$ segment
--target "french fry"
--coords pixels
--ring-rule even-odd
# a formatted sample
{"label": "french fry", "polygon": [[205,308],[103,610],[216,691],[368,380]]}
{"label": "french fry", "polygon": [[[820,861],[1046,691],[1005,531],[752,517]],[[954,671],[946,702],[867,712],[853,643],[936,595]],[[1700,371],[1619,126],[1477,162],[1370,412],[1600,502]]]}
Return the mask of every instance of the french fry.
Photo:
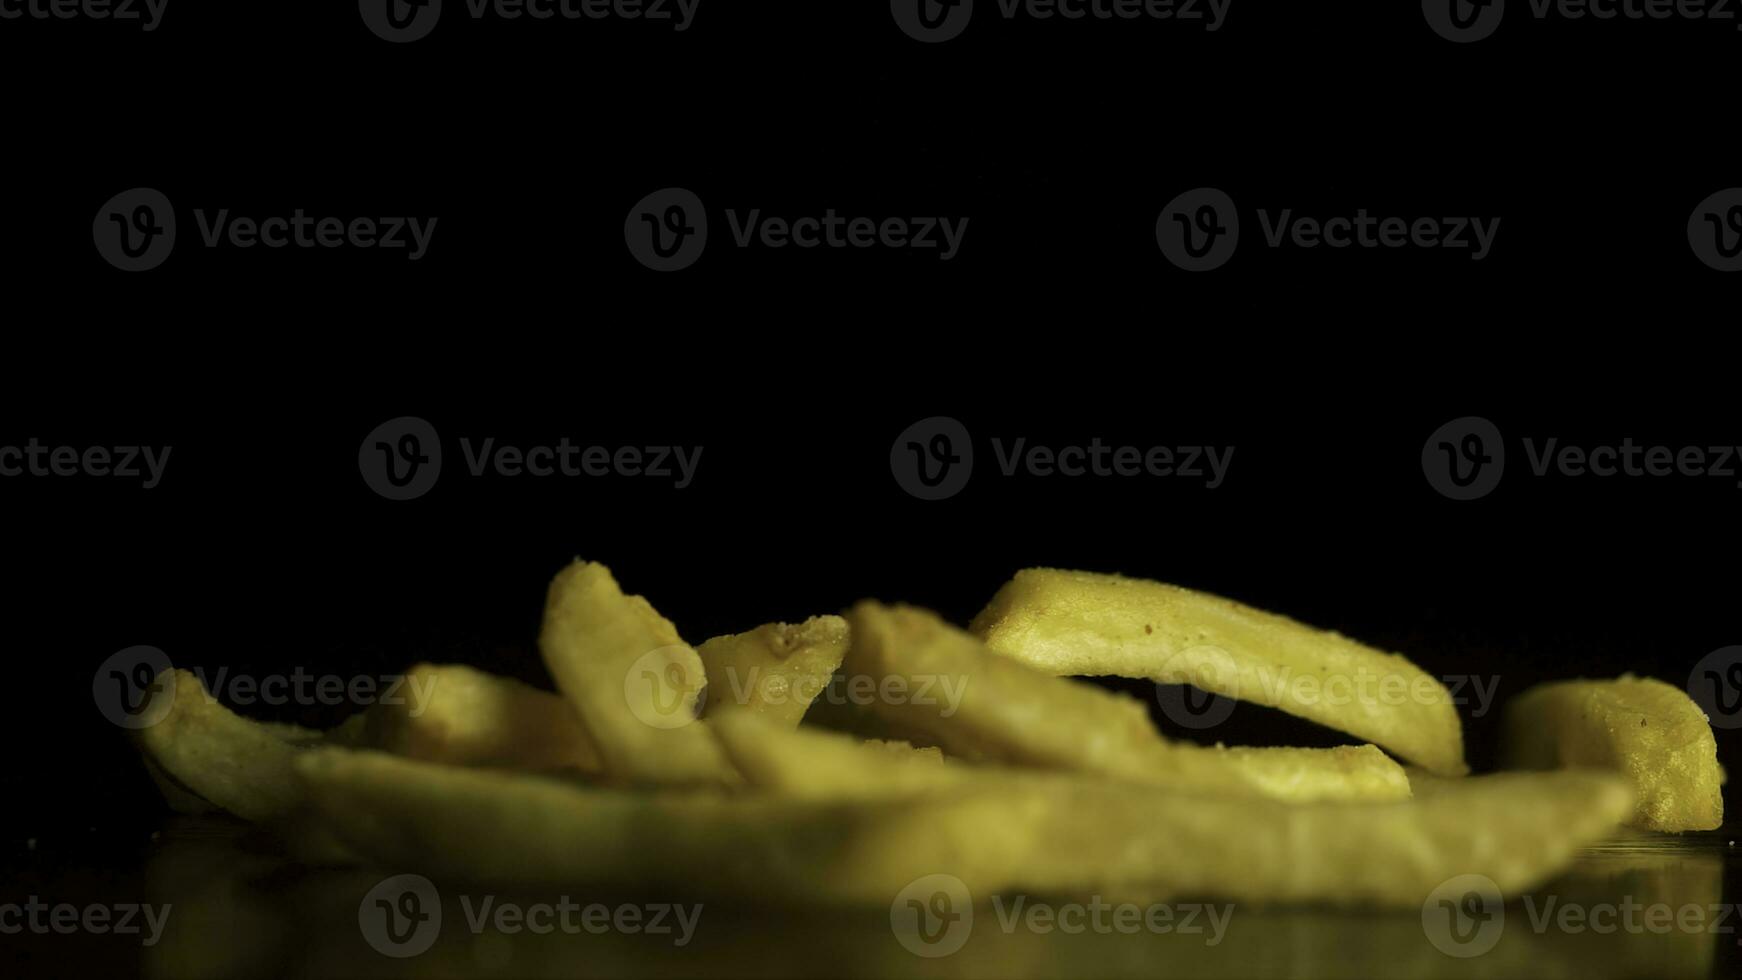
{"label": "french fry", "polygon": [[749,632],[712,638],[697,649],[707,676],[707,697],[702,716],[711,720],[735,711],[750,711],[795,728],[815,698],[829,682],[841,662],[848,644],[847,621],[837,616],[819,616],[800,624],[768,624]]}
{"label": "french fry", "polygon": [[1155,730],[1141,702],[1085,683],[1045,674],[1018,661],[989,652],[977,639],[923,610],[865,602],[855,607],[849,617],[853,637],[846,664],[848,674],[868,677],[886,692],[872,701],[872,710],[887,717],[897,729],[920,732],[950,753],[968,760],[1037,768],[1080,771],[1180,789],[1306,801],[1336,799],[1404,799],[1410,795],[1403,769],[1372,746],[1342,749],[1223,749],[1168,742]]}
{"label": "french fry", "polygon": [[1594,767],[1621,772],[1634,788],[1638,808],[1631,821],[1634,825],[1665,832],[1717,829],[1723,822],[1722,775],[1716,757],[1716,742],[1706,716],[1685,691],[1660,681],[1627,675],[1615,680],[1577,680],[1535,686],[1508,703],[1505,713],[1503,755],[1510,768]]}
{"label": "french fry", "polygon": [[1399,655],[1384,653],[1339,635],[1221,598],[1157,582],[1096,573],[1030,568],[1020,572],[996,594],[970,627],[995,652],[1056,675],[1116,675],[1172,684],[1189,683],[1215,694],[1273,707],[1376,744],[1443,776],[1466,774],[1460,722],[1450,694],[1440,682]]}
{"label": "french fry", "polygon": [[656,786],[722,785],[738,779],[694,713],[705,682],[704,668],[694,649],[683,643],[674,626],[641,597],[625,595],[607,568],[600,564],[576,561],[558,574],[550,585],[539,645],[548,668],[600,752],[608,774],[627,783]]}
{"label": "french fry", "polygon": [[[944,758],[936,749],[916,749],[904,743],[865,742],[844,734],[804,728],[785,732],[754,720],[731,718],[718,721],[711,729],[752,788],[806,799],[869,799],[898,797],[976,786],[1060,786],[1072,780],[1110,778],[1065,771],[969,765]],[[1252,749],[1174,746],[1202,776],[1195,783],[1172,776],[1166,764],[1136,777],[1114,777],[1163,792],[1181,792],[1196,788],[1227,795],[1258,796],[1297,802],[1406,800],[1411,795],[1403,769],[1372,746],[1319,749],[1258,748]]]}
{"label": "french fry", "polygon": [[293,773],[293,761],[302,746],[286,737],[297,737],[299,730],[257,722],[238,716],[211,697],[197,675],[184,669],[174,670],[173,694],[165,687],[156,688],[153,697],[172,697],[170,711],[157,723],[132,733],[171,805],[182,812],[201,812],[197,801],[204,801],[244,819],[261,821],[278,815],[295,806],[300,798],[299,784]]}
{"label": "french fry", "polygon": [[410,695],[394,703],[378,703],[366,711],[361,743],[413,758],[459,765],[477,765],[535,769],[571,769],[595,775],[603,769],[599,752],[571,706],[560,697],[509,678],[495,676],[466,666],[419,664],[407,672],[404,688]]}
{"label": "french fry", "polygon": [[752,789],[804,800],[887,799],[961,787],[975,772],[987,772],[947,759],[936,748],[917,749],[905,742],[862,740],[847,734],[808,728],[788,729],[754,715],[738,713],[716,719],[710,727],[731,761]]}
{"label": "french fry", "polygon": [[383,867],[411,869],[431,877],[515,886],[619,885],[700,895],[755,896],[761,901],[887,905],[909,882],[938,872],[956,876],[980,899],[999,893],[1084,894],[1106,889],[1128,900],[1212,896],[1253,903],[1321,902],[1417,909],[1441,882],[1461,874],[1486,874],[1507,895],[1537,884],[1564,867],[1577,849],[1611,831],[1634,805],[1626,783],[1611,773],[1572,771],[1473,778],[1442,795],[1414,803],[1294,804],[1164,793],[1107,780],[1070,780],[1068,790],[992,787],[893,801],[826,803],[715,793],[626,793],[513,771],[444,767],[369,751],[313,748],[296,762],[312,811],[346,848]]}

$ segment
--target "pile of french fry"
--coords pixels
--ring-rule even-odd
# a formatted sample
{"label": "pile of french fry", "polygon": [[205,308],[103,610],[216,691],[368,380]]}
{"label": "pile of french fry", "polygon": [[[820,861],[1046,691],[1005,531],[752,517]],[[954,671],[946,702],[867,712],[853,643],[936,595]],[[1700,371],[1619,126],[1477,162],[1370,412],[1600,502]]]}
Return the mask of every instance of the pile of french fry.
{"label": "pile of french fry", "polygon": [[[625,593],[604,565],[575,561],[551,582],[539,644],[555,693],[461,666],[415,666],[408,701],[376,704],[328,733],[251,721],[216,703],[193,674],[179,670],[158,696],[173,699],[162,721],[135,733],[149,769],[176,810],[219,810],[274,828],[305,861],[375,866],[512,886],[617,886],[771,903],[886,904],[915,878],[945,872],[976,894],[1116,895],[1133,902],[1215,897],[1233,901],[1414,907],[1448,877],[1481,873],[1509,895],[1538,885],[1624,823],[1661,832],[1716,828],[1722,819],[1721,773],[1708,720],[1679,688],[1639,678],[1549,684],[1516,697],[1507,714],[1507,754],[1520,772],[1467,776],[1458,711],[1443,684],[1402,657],[1238,603],[1173,586],[1103,574],[1036,569],[1017,574],[965,631],[922,609],[868,602],[796,625],[773,624],[690,647],[646,599]],[[1076,678],[1101,674],[1181,684],[1296,714],[1367,743],[1331,749],[1207,747],[1163,737],[1143,702]],[[1356,678],[1407,697],[1300,698],[1275,677]],[[830,724],[818,696],[833,683],[867,693],[852,725]]]}

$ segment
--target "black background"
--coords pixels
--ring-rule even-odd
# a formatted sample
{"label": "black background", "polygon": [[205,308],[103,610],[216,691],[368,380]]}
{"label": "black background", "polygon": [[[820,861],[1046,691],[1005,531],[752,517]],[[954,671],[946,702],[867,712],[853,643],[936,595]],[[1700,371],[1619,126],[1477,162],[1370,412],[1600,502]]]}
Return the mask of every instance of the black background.
{"label": "black background", "polygon": [[[174,445],[162,487],[95,479],[0,478],[13,753],[3,768],[7,856],[26,876],[129,867],[165,811],[124,740],[91,705],[90,675],[115,650],[151,643],[182,664],[244,672],[391,673],[420,660],[462,660],[543,682],[533,639],[547,577],[576,554],[608,563],[692,640],[881,597],[923,603],[964,622],[1016,568],[1043,564],[1127,572],[1212,590],[1406,653],[1434,674],[1497,677],[1499,701],[1542,679],[1636,671],[1681,684],[1698,658],[1738,639],[1734,480],[1531,478],[1519,439],[1704,446],[1742,443],[1719,333],[1734,320],[1736,281],[1696,262],[1683,231],[1693,205],[1738,177],[1732,122],[1738,34],[1727,24],[1533,22],[1519,3],[1493,39],[1457,47],[1430,33],[1416,4],[1236,4],[1217,34],[1174,23],[1003,23],[985,9],[959,40],[922,46],[896,31],[885,3],[704,3],[686,34],[644,24],[472,22],[453,7],[427,40],[390,46],[364,30],[353,4],[192,6],[172,2],[158,32],[85,22],[0,21],[9,204],[0,236],[9,324],[0,444]],[[431,255],[198,249],[191,208],[440,217]],[[962,256],[728,248],[723,209],[972,217]],[[647,480],[472,479],[463,473],[459,440],[704,445],[699,479],[680,492]],[[990,438],[1237,447],[1228,483],[1215,491],[1177,480],[1007,479],[995,473]],[[1258,207],[1314,213],[1503,217],[1493,256],[1259,248]],[[638,267],[622,244],[623,215],[643,195],[669,185],[695,190],[714,212],[715,242],[695,268],[662,277]],[[1250,223],[1235,262],[1211,275],[1179,273],[1155,249],[1154,217],[1179,192],[1206,184],[1230,192]],[[182,243],[163,268],[129,276],[106,266],[91,245],[90,219],[109,196],[136,185],[162,189],[180,210]],[[1492,497],[1461,504],[1435,494],[1419,468],[1423,440],[1444,421],[1471,413],[1492,419],[1508,438],[1509,474]],[[981,459],[969,489],[945,503],[913,500],[890,478],[890,442],[912,421],[945,413],[965,422]],[[383,501],[358,476],[357,445],[376,424],[402,414],[427,418],[443,436],[448,472],[423,500]],[[1216,738],[1335,745],[1339,736],[1275,713],[1242,707]],[[1494,706],[1464,720],[1473,764],[1492,763]],[[317,706],[268,715],[330,725],[346,712]]]}

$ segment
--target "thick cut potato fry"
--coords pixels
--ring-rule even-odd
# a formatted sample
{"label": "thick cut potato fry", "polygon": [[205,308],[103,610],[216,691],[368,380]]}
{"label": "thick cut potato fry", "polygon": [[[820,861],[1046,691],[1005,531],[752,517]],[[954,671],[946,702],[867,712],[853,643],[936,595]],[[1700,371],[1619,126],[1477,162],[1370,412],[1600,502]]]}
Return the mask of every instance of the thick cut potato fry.
{"label": "thick cut potato fry", "polygon": [[[993,766],[973,766],[946,759],[935,749],[916,749],[904,743],[863,742],[849,735],[806,728],[786,732],[752,720],[736,718],[719,720],[712,728],[731,760],[753,788],[808,799],[877,799],[985,785],[1053,787],[1075,779],[1121,778],[1135,784],[1168,788],[1156,792],[1184,792],[1193,787],[1190,779],[1166,778],[1167,766],[1136,778]],[[1407,800],[1411,794],[1403,769],[1373,746],[1320,749],[1259,748],[1253,749],[1174,746],[1169,750],[1183,754],[1204,774],[1195,787],[1227,795],[1255,795],[1296,802]]]}
{"label": "thick cut potato fry", "polygon": [[551,583],[539,643],[545,662],[567,700],[572,704],[604,761],[607,773],[625,782],[659,786],[714,785],[734,782],[736,777],[712,738],[695,718],[695,707],[705,682],[705,673],[697,653],[681,640],[674,626],[641,597],[625,595],[607,568],[599,564],[577,561],[558,574]]}
{"label": "thick cut potato fry", "polygon": [[753,715],[737,714],[716,719],[710,727],[734,765],[752,789],[807,800],[886,799],[961,787],[973,772],[990,772],[947,759],[936,748],[918,749],[905,742],[867,741],[846,734],[809,728],[787,729]]}
{"label": "thick cut potato fry", "polygon": [[405,697],[392,704],[380,703],[368,709],[361,743],[414,758],[460,765],[478,765],[536,769],[570,769],[597,774],[603,766],[597,749],[570,704],[560,697],[509,678],[496,676],[462,665],[419,664],[406,673]]}
{"label": "thick cut potato fry", "polygon": [[1505,712],[1503,754],[1509,767],[1531,769],[1589,767],[1618,770],[1631,782],[1638,800],[1634,825],[1667,832],[1716,829],[1723,823],[1722,773],[1717,762],[1715,737],[1704,713],[1684,691],[1663,682],[1629,675],[1616,680],[1578,680],[1534,686],[1510,702]]}
{"label": "thick cut potato fry", "polygon": [[994,787],[903,800],[820,804],[768,796],[626,793],[511,771],[444,767],[372,752],[315,748],[297,760],[312,811],[348,849],[383,867],[415,871],[433,878],[514,886],[628,885],[666,894],[752,896],[764,902],[830,901],[885,906],[906,886],[927,874],[954,874],[981,902],[998,893],[1073,894],[1110,891],[1132,901],[1192,896],[1258,903],[1324,902],[1417,909],[1438,885],[1459,874],[1486,874],[1507,895],[1536,885],[1562,868],[1578,849],[1612,830],[1633,808],[1630,789],[1614,774],[1580,771],[1478,777],[1417,803],[1291,804],[1170,794],[1109,781],[1073,780],[1068,791]]}
{"label": "thick cut potato fry", "polygon": [[995,652],[1056,675],[1116,675],[1172,684],[1188,683],[1216,694],[1273,707],[1372,742],[1437,774],[1465,774],[1460,720],[1450,694],[1440,682],[1399,655],[1384,653],[1339,635],[1228,600],[1161,583],[1105,574],[1049,569],[1020,571],[975,619],[970,628]]}
{"label": "thick cut potato fry", "polygon": [[707,676],[707,695],[702,716],[711,719],[742,709],[796,728],[813,700],[823,691],[841,662],[848,646],[847,621],[837,616],[820,616],[799,624],[768,624],[746,633],[712,638],[697,648]]}
{"label": "thick cut potato fry", "polygon": [[1141,702],[1088,684],[1049,675],[989,651],[972,636],[919,609],[866,602],[856,606],[849,616],[853,638],[846,664],[847,674],[869,677],[883,694],[872,701],[872,710],[886,716],[897,729],[919,732],[954,755],[973,761],[1096,773],[1135,782],[1243,796],[1272,796],[1299,801],[1335,799],[1404,799],[1410,795],[1402,768],[1371,746],[1341,749],[1224,749],[1166,742],[1154,728]]}
{"label": "thick cut potato fry", "polygon": [[298,804],[301,792],[291,764],[303,745],[312,744],[319,733],[253,721],[237,715],[212,698],[194,672],[176,669],[172,694],[159,687],[153,697],[172,696],[171,709],[158,723],[132,733],[171,805],[182,812],[200,812],[199,799],[247,820],[264,820],[283,813]]}

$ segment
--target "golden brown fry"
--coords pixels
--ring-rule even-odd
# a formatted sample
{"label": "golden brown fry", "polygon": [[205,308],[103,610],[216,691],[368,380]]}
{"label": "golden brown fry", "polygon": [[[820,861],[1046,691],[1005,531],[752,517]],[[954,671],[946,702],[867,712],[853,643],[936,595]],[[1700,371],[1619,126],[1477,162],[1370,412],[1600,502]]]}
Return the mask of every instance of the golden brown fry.
{"label": "golden brown fry", "polygon": [[1434,772],[1449,776],[1465,774],[1461,725],[1450,694],[1440,682],[1399,655],[1384,653],[1339,635],[1228,600],[1166,584],[1112,575],[1051,569],[1022,570],[996,594],[970,627],[995,652],[1057,675],[1119,675],[1170,684],[1189,683],[1216,694],[1274,707],[1379,745]]}
{"label": "golden brown fry", "polygon": [[596,774],[603,768],[597,749],[569,703],[560,697],[509,678],[496,676],[462,665],[419,664],[409,671],[402,689],[407,695],[393,703],[380,702],[366,711],[361,743],[414,758],[453,764],[536,769],[571,769]]}
{"label": "golden brown fry", "polygon": [[1660,681],[1627,675],[1615,680],[1581,680],[1543,684],[1528,690],[1506,705],[1503,750],[1508,765],[1518,768],[1592,767],[1619,771],[1629,780],[1637,796],[1638,809],[1632,820],[1635,825],[1666,832],[1716,829],[1723,823],[1722,774],[1717,762],[1715,738],[1705,715],[1685,691]]}
{"label": "golden brown fry", "polygon": [[1474,778],[1445,793],[1416,803],[1294,804],[1168,794],[1109,781],[1071,780],[1069,791],[994,787],[891,801],[819,804],[767,796],[737,797],[717,793],[645,794],[598,789],[527,773],[437,766],[373,752],[315,748],[298,760],[312,810],[346,848],[382,866],[448,879],[516,886],[612,884],[701,895],[757,896],[760,901],[846,901],[885,907],[906,885],[928,874],[954,874],[981,900],[995,893],[1078,894],[1106,890],[1132,901],[1188,895],[1248,902],[1370,904],[1416,909],[1437,886],[1459,874],[1486,874],[1506,895],[1536,885],[1563,867],[1578,848],[1609,832],[1633,807],[1627,784],[1609,773],[1573,771]]}
{"label": "golden brown fry", "polygon": [[271,726],[240,717],[215,700],[194,673],[181,669],[174,670],[173,694],[164,688],[155,689],[152,697],[172,697],[171,708],[158,723],[132,733],[171,805],[184,812],[200,812],[195,797],[247,820],[263,820],[280,814],[297,804],[301,793],[291,765],[301,747],[284,736],[296,732],[283,726]]}
{"label": "golden brown fry", "polygon": [[881,692],[870,705],[901,730],[918,732],[957,756],[974,761],[1094,773],[1185,790],[1308,801],[1338,799],[1405,799],[1410,793],[1402,768],[1371,746],[1342,749],[1224,749],[1166,742],[1154,728],[1142,703],[1089,684],[1044,674],[1017,661],[991,653],[977,639],[921,609],[866,603],[856,606],[850,616],[853,638],[846,665],[850,678],[869,677]]}
{"label": "golden brown fry", "polygon": [[[712,729],[737,769],[755,789],[808,799],[888,798],[971,786],[1054,787],[1070,780],[1110,778],[1079,773],[991,766],[973,766],[945,759],[936,749],[915,749],[903,743],[863,742],[849,735],[804,728],[786,732],[751,719],[735,718],[718,720]],[[1402,768],[1373,746],[1320,749],[1259,748],[1247,749],[1180,745],[1167,748],[1179,759],[1163,759],[1155,770],[1132,777],[1110,777],[1172,793],[1193,788],[1229,795],[1262,796],[1295,802],[1408,800],[1411,792]],[[1182,769],[1196,778],[1180,778]]]}
{"label": "golden brown fry", "polygon": [[814,699],[822,692],[839,666],[849,643],[847,621],[837,616],[819,616],[800,624],[768,624],[749,632],[712,638],[697,649],[707,675],[707,697],[702,716],[711,719],[737,711],[750,711],[795,728]]}
{"label": "golden brown fry", "polygon": [[808,728],[787,729],[748,713],[737,713],[714,720],[710,728],[733,764],[753,789],[793,798],[810,800],[885,799],[960,787],[972,773],[989,771],[946,760],[936,748],[916,749],[906,742],[863,741],[851,735]]}
{"label": "golden brown fry", "polygon": [[699,656],[679,636],[674,626],[641,597],[625,595],[607,568],[599,564],[577,561],[558,574],[551,583],[539,643],[546,664],[599,751],[609,774],[629,783],[670,786],[727,784],[737,778],[695,715],[696,704],[706,678]]}

